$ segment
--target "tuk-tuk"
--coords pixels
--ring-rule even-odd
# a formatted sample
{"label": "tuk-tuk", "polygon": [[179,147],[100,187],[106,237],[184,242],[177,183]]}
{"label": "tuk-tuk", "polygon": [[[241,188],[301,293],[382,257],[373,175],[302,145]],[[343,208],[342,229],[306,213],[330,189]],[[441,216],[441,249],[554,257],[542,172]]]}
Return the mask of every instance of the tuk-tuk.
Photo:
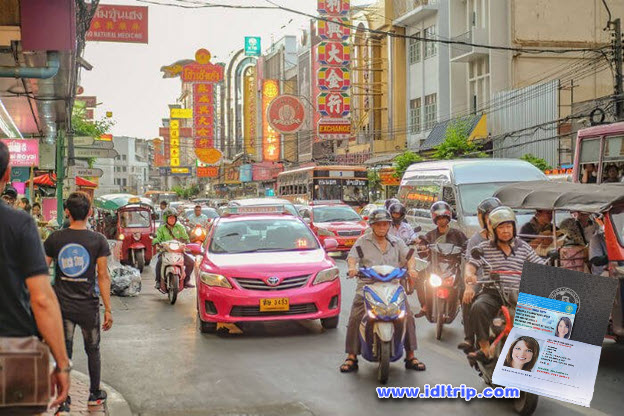
{"label": "tuk-tuk", "polygon": [[[557,223],[557,212],[578,212],[591,214],[600,218],[604,224],[604,231],[608,260],[607,269],[610,277],[619,279],[619,283],[607,336],[615,339],[617,343],[624,343],[624,184],[586,184],[567,182],[532,181],[516,183],[504,186],[492,195],[499,198],[503,204],[515,209],[540,210],[548,210],[553,212],[553,225]],[[552,226],[553,234],[551,238],[555,249],[561,250],[558,243],[556,227]]]}
{"label": "tuk-tuk", "polygon": [[154,209],[149,200],[143,198],[129,197],[124,205],[122,199],[117,206],[113,206],[110,199],[96,199],[96,207],[99,208],[97,226],[98,230],[105,235],[107,239],[113,239],[121,242],[120,260],[122,264],[129,264],[142,272],[145,265],[149,265],[154,253],[152,238],[156,231],[155,221],[156,215]]}

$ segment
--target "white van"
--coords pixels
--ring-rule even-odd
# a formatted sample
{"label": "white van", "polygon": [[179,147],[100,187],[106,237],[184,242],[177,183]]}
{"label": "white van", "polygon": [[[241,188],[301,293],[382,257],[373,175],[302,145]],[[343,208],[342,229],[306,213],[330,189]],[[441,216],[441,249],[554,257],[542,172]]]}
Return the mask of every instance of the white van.
{"label": "white van", "polygon": [[[451,226],[462,230],[469,237],[480,229],[476,211],[480,202],[494,193],[500,187],[513,182],[539,180],[547,180],[546,175],[532,164],[518,159],[491,159],[462,159],[424,162],[411,165],[404,174],[401,181],[398,197],[400,201],[406,205],[408,221],[414,226],[420,225],[425,232],[435,228],[429,210],[434,201],[445,200],[454,209],[454,216]],[[531,219],[532,212],[520,212],[518,216],[518,227]]]}

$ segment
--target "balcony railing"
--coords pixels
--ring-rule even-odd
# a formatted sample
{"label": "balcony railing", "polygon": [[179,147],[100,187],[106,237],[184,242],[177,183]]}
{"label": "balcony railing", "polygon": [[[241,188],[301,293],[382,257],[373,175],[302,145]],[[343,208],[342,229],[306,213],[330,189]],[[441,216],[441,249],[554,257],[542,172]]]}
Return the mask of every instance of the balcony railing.
{"label": "balcony railing", "polygon": [[[468,45],[457,44],[453,44],[451,47],[451,59],[464,55],[472,51],[473,47]],[[472,43],[472,30],[469,31],[462,34],[452,38],[453,41]]]}
{"label": "balcony railing", "polygon": [[413,10],[417,9],[419,7],[427,5],[436,4],[438,3],[438,0],[394,0],[394,18],[396,19],[408,13]]}

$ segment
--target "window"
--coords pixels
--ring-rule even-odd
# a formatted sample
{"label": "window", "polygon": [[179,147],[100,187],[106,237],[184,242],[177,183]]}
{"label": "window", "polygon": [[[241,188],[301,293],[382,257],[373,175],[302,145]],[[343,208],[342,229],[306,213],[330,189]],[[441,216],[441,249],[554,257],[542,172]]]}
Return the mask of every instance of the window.
{"label": "window", "polygon": [[122,161],[126,161],[127,159],[125,154],[123,155],[121,155],[121,157]]}
{"label": "window", "polygon": [[[415,64],[421,60],[421,41],[418,39],[409,38],[409,64]],[[420,37],[420,32],[414,34],[415,37]]]}
{"label": "window", "polygon": [[432,129],[436,121],[437,113],[437,94],[431,94],[426,96],[425,95],[424,118],[424,130],[428,130]]}
{"label": "window", "polygon": [[127,167],[123,166],[125,167],[122,167],[122,171],[125,172],[127,172]]}
{"label": "window", "polygon": [[[424,58],[426,59],[435,56],[437,52],[437,43],[434,41],[425,41],[425,47]],[[435,39],[435,25],[429,27],[425,29],[424,34],[426,39]]]}
{"label": "window", "polygon": [[405,206],[412,211],[413,215],[418,216],[430,217],[430,206],[439,199],[441,188],[439,184],[433,183],[414,183],[416,184],[401,187],[399,199],[404,202]]}
{"label": "window", "polygon": [[410,101],[410,128],[411,133],[416,133],[420,132],[421,128],[421,98],[417,98]]}

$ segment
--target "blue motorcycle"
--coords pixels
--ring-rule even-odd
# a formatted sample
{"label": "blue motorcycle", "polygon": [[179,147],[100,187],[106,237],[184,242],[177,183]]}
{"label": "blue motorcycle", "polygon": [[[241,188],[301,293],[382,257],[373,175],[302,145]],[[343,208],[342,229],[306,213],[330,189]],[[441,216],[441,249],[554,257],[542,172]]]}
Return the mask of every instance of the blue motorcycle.
{"label": "blue motorcycle", "polygon": [[363,291],[365,303],[365,314],[360,324],[359,333],[362,349],[362,357],[370,362],[378,362],[378,381],[384,385],[388,379],[390,362],[396,361],[402,358],[406,331],[405,323],[407,295],[400,281],[406,274],[406,269],[382,265],[359,269],[361,277],[375,280],[371,284],[364,286]]}

